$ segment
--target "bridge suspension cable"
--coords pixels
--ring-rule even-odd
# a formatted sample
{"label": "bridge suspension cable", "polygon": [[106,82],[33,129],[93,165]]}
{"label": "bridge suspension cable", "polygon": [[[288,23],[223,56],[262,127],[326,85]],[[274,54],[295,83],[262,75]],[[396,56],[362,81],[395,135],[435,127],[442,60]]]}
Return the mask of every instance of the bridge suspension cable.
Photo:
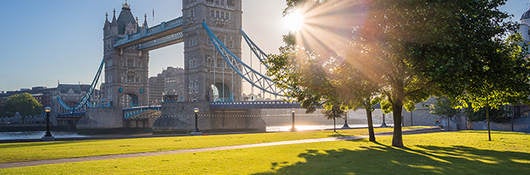
{"label": "bridge suspension cable", "polygon": [[[252,85],[261,90],[270,94],[277,96],[284,96],[286,90],[276,87],[275,83],[268,77],[255,70],[251,67],[244,63],[241,59],[228,49],[225,45],[211,30],[205,22],[201,24],[206,31],[208,35],[210,40],[216,49],[225,61],[240,77],[244,79]],[[266,56],[264,52],[261,53]]]}
{"label": "bridge suspension cable", "polygon": [[240,30],[242,36],[251,50],[256,56],[262,64],[263,65],[267,68],[269,68],[270,67],[268,63],[264,60],[268,57],[268,54],[267,54],[257,46],[243,30]]}
{"label": "bridge suspension cable", "polygon": [[93,80],[87,93],[83,96],[78,104],[73,107],[72,107],[65,103],[61,96],[57,96],[57,100],[61,107],[67,110],[72,112],[79,111],[79,109],[83,108],[89,102],[92,95],[97,85],[104,66],[104,59],[102,59],[97,72]]}

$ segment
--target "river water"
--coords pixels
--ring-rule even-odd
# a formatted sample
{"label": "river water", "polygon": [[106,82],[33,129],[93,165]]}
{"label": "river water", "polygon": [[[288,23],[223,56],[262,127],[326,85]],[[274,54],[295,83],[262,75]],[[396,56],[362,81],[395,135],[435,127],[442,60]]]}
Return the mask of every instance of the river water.
{"label": "river water", "polygon": [[[45,131],[28,131],[24,132],[0,132],[0,140],[14,140],[35,139],[40,139],[45,133]],[[296,125],[295,127],[297,131],[321,130],[328,129],[333,129],[333,125]],[[74,132],[64,132],[59,131],[51,133],[56,138],[88,138],[94,136],[88,135],[81,135]],[[267,132],[277,132],[290,131],[291,127],[289,124],[284,126],[267,126],[266,129]],[[351,124],[349,128],[354,128],[367,127],[367,124]],[[338,129],[342,127],[342,124],[337,124],[336,127]]]}
{"label": "river water", "polygon": [[[27,131],[23,132],[0,132],[0,140],[11,140],[30,139],[40,139],[45,133],[45,131]],[[54,137],[57,138],[78,138],[91,137],[84,135],[80,135],[74,132],[64,132],[59,131],[55,132],[51,132]]]}

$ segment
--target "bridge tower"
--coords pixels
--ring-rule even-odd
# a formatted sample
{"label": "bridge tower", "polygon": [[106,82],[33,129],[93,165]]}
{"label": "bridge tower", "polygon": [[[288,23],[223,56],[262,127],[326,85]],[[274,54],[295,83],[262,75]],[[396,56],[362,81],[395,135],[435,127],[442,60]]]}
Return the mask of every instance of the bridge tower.
{"label": "bridge tower", "polygon": [[221,55],[217,53],[206,32],[202,26],[202,21],[206,22],[211,29],[226,45],[226,47],[239,57],[241,57],[241,37],[240,30],[242,26],[242,0],[183,0],[182,7],[183,18],[186,23],[183,32],[185,46],[184,47],[186,87],[187,99],[189,102],[236,101],[241,99],[241,78],[226,64]]}
{"label": "bridge tower", "polygon": [[88,117],[83,118],[77,123],[77,129],[111,128],[120,128],[124,126],[122,109],[137,106],[143,106],[148,104],[148,63],[149,57],[148,52],[144,52],[134,47],[117,48],[113,47],[118,39],[124,38],[141,30],[148,27],[145,22],[140,28],[137,18],[136,20],[131,11],[129,4],[124,3],[118,17],[116,17],[116,11],[114,10],[111,22],[106,16],[103,32],[104,31],[103,43],[104,49],[105,74],[104,81],[101,86],[102,100],[110,102],[110,108],[88,108],[86,116]]}
{"label": "bridge tower", "polygon": [[102,89],[106,99],[111,101],[113,108],[120,110],[124,108],[137,106],[148,105],[148,100],[147,92],[148,84],[148,65],[149,57],[148,52],[144,52],[133,47],[121,48],[115,49],[113,46],[118,38],[122,38],[126,35],[133,34],[140,30],[141,28],[132,13],[129,5],[125,2],[117,19],[116,20],[115,10],[111,22],[106,19],[104,30],[104,50],[105,72],[105,80]]}

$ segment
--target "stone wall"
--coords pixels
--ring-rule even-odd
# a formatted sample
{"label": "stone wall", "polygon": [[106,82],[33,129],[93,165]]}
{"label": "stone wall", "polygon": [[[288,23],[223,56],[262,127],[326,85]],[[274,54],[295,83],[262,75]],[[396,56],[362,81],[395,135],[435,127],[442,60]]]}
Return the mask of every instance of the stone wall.
{"label": "stone wall", "polygon": [[88,108],[85,116],[84,116],[78,121],[77,125],[77,129],[103,129],[118,128],[122,128],[124,127],[123,122],[122,110],[121,109],[109,108]]}
{"label": "stone wall", "polygon": [[[512,126],[512,122],[499,123],[491,122],[490,125],[491,130],[512,131],[523,132],[530,133],[530,118],[526,117],[522,118],[518,118],[513,121],[513,125]],[[468,129],[479,130],[486,130],[487,128],[487,122],[485,121],[479,121],[475,122],[470,122],[469,126],[471,127]]]}
{"label": "stone wall", "polygon": [[265,131],[265,123],[261,117],[255,111],[249,110],[235,110],[225,111],[221,110],[213,111],[209,110],[209,102],[198,102],[194,103],[177,102],[167,103],[162,104],[162,115],[153,123],[153,132],[192,132],[195,128],[194,114],[193,109],[195,108],[199,108],[198,119],[198,128],[202,131],[240,130],[259,131]]}

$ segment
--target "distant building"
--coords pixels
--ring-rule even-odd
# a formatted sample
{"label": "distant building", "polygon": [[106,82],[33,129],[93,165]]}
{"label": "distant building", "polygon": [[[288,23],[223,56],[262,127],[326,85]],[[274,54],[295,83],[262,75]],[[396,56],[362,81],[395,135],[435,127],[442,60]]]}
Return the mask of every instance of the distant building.
{"label": "distant building", "polygon": [[0,93],[0,106],[3,106],[8,97],[16,94],[27,93],[31,94],[38,101],[44,106],[52,106],[51,95],[52,97],[55,90],[55,88],[49,88],[42,86],[36,86],[38,87],[26,88],[21,88],[20,90],[14,91],[4,91]]}
{"label": "distant building", "polygon": [[177,68],[169,67],[164,70],[155,77],[149,77],[149,105],[156,105],[160,104],[163,100],[163,95],[174,95],[178,96],[178,99],[183,101],[185,96],[184,69],[182,68]]}
{"label": "distant building", "polygon": [[530,24],[530,9],[529,9],[521,16],[520,20],[520,24],[518,32],[522,35],[523,38],[526,43],[530,42],[530,32],[529,28]]}
{"label": "distant building", "polygon": [[[52,107],[53,112],[60,112],[58,113],[67,112],[59,104],[57,101],[57,97],[60,96],[65,103],[70,106],[74,106],[78,104],[83,96],[89,91],[91,85],[85,84],[58,84],[58,86],[54,88],[48,88],[43,86],[39,86],[30,88],[22,88],[16,91],[7,91],[0,93],[0,107],[3,107],[8,97],[12,95],[24,93],[29,93],[38,101],[44,106],[48,106]],[[91,102],[98,98],[99,91],[95,89],[94,94],[91,98]]]}
{"label": "distant building", "polygon": [[[525,43],[530,44],[530,9],[529,9],[521,16],[519,29],[518,31],[522,36],[524,40]],[[515,105],[516,109],[515,107],[514,112],[515,116],[528,117],[530,116],[530,106],[528,105]]]}

